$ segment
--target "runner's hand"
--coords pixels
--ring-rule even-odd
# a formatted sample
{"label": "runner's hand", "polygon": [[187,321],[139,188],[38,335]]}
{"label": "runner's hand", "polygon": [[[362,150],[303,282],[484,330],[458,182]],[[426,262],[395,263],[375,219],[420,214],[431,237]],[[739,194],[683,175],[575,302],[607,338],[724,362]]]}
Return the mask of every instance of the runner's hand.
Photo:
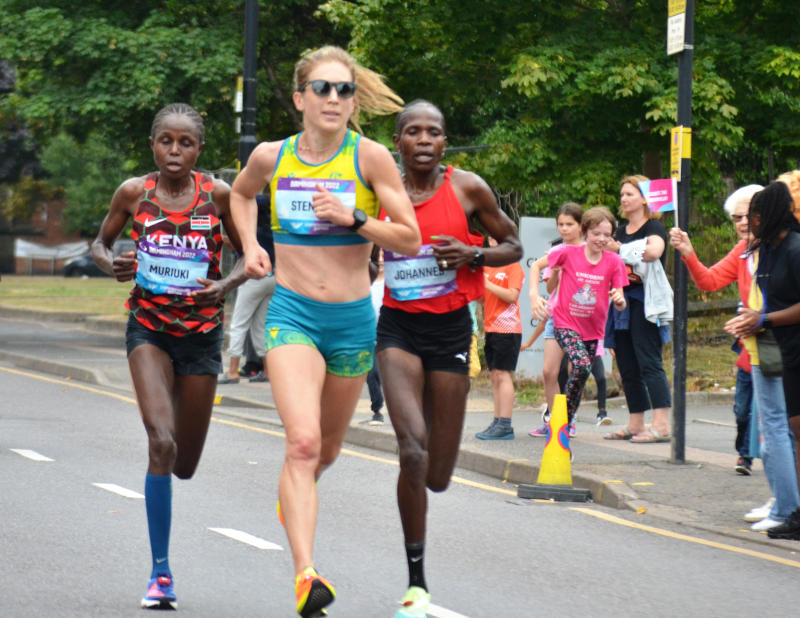
{"label": "runner's hand", "polygon": [[137,261],[135,252],[132,251],[121,254],[112,260],[112,266],[113,274],[118,281],[123,282],[132,280],[135,277]]}
{"label": "runner's hand", "polygon": [[195,290],[188,295],[193,298],[198,306],[204,307],[216,305],[224,299],[225,291],[224,287],[221,281],[210,280],[198,277],[197,281],[205,287],[201,290]]}
{"label": "runner's hand", "polygon": [[245,261],[244,272],[247,277],[253,279],[261,279],[272,273],[273,269],[269,255],[259,244],[251,251],[245,252]]}
{"label": "runner's hand", "polygon": [[430,237],[438,244],[432,245],[435,258],[442,269],[442,263],[446,261],[446,266],[442,270],[456,270],[462,266],[471,263],[475,254],[475,250],[454,237],[447,235],[442,234]]}
{"label": "runner's hand", "polygon": [[312,206],[316,217],[321,220],[326,220],[334,224],[346,227],[352,226],[355,222],[352,209],[346,207],[337,196],[317,183],[317,192],[312,197]]}

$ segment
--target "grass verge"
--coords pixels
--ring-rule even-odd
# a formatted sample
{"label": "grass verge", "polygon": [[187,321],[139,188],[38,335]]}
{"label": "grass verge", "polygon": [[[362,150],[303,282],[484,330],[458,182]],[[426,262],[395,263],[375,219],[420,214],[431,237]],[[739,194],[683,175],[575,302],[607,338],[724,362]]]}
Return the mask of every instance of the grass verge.
{"label": "grass verge", "polygon": [[[26,276],[4,275],[0,283],[0,305],[16,308],[43,311],[77,312],[82,314],[125,317],[126,313],[124,305],[132,286],[131,282],[121,283],[110,277],[99,277],[82,279],[53,276]],[[733,388],[735,381],[735,354],[729,349],[732,339],[721,330],[730,315],[719,314],[708,316],[690,317],[687,327],[687,391],[700,391]],[[545,398],[540,380],[521,379],[516,381],[518,402],[528,404],[541,403]],[[672,344],[664,347],[664,365],[671,384],[673,371]],[[474,388],[491,392],[491,382],[485,369],[474,382]],[[587,385],[586,397],[592,400],[596,395],[594,381],[591,377]],[[609,397],[619,392],[619,385],[610,379],[608,383]]]}

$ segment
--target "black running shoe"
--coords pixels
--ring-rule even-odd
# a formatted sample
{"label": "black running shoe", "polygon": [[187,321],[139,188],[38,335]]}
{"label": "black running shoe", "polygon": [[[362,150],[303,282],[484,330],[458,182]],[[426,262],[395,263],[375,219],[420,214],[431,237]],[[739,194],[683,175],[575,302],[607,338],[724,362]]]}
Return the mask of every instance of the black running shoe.
{"label": "black running shoe", "polygon": [[735,468],[736,472],[741,475],[748,476],[751,474],[752,466],[752,458],[740,456],[737,461]]}
{"label": "black running shoe", "polygon": [[779,539],[800,540],[800,508],[798,508],[783,522],[777,526],[770,528],[767,532],[768,537],[774,539]]}

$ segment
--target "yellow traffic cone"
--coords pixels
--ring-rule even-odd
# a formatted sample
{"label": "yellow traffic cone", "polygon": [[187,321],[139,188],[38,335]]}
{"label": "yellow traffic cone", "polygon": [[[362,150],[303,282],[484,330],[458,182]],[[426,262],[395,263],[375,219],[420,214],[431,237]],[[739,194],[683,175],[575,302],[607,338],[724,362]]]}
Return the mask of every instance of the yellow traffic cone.
{"label": "yellow traffic cone", "polygon": [[568,420],[566,398],[563,394],[555,395],[550,417],[547,441],[542,456],[542,461],[536,485],[519,484],[517,497],[531,499],[540,499],[562,501],[585,502],[591,499],[591,492],[587,489],[572,488],[571,453],[568,429]]}
{"label": "yellow traffic cone", "polygon": [[539,474],[537,480],[538,484],[561,485],[572,485],[571,463],[570,458],[571,454],[569,442],[567,408],[565,395],[559,394],[555,396],[549,422],[549,430],[546,444],[544,448]]}

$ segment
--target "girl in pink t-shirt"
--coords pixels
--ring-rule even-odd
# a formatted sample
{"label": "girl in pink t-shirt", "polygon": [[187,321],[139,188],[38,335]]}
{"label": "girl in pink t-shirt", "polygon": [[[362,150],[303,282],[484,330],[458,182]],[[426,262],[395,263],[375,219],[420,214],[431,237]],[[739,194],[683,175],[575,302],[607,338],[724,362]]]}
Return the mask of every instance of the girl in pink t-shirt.
{"label": "girl in pink t-shirt", "polygon": [[[626,305],[622,288],[628,281],[623,261],[618,254],[605,250],[605,246],[613,237],[617,221],[606,207],[594,207],[582,214],[581,229],[586,242],[581,246],[559,245],[531,266],[531,281],[537,281],[541,269],[548,266],[561,268],[558,298],[552,308],[556,339],[562,354],[566,353],[571,364],[571,370],[565,389],[568,413],[568,422],[572,423],[586,382],[590,373],[598,342],[603,337],[609,308],[608,296],[618,310],[624,309]],[[531,306],[533,315],[546,320],[548,306],[535,287],[531,285]]]}

